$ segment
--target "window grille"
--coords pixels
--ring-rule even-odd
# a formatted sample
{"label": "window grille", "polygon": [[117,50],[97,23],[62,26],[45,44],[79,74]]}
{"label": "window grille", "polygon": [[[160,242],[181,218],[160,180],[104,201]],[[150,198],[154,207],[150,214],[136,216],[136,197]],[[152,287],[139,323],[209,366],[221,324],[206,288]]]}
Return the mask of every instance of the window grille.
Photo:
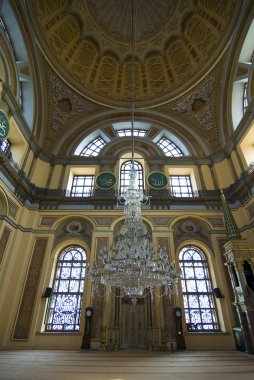
{"label": "window grille", "polygon": [[[120,192],[123,193],[124,193],[129,185],[129,179],[130,179],[129,175],[132,164],[132,161],[127,161],[122,164],[120,172]],[[142,165],[138,162],[134,161],[134,165],[137,173],[137,182],[139,189],[143,189],[144,187],[143,173],[143,169]]]}
{"label": "window grille", "polygon": [[71,197],[88,197],[92,195],[94,188],[94,175],[75,175],[73,179],[73,181],[71,189]]}
{"label": "window grille", "polygon": [[100,137],[98,137],[91,142],[81,151],[80,155],[83,156],[89,157],[94,156],[98,156],[98,155],[101,150],[106,144],[106,142]]}
{"label": "window grille", "polygon": [[170,190],[173,195],[177,197],[193,197],[193,191],[191,183],[190,176],[179,175],[177,176],[170,176],[169,178]]}
{"label": "window grille", "polygon": [[5,139],[6,140],[0,140],[0,150],[1,150],[6,154],[10,152],[11,144],[9,141]]}
{"label": "window grille", "polygon": [[[124,129],[122,130],[116,130],[118,137],[131,137],[132,135],[132,130],[130,129]],[[146,136],[147,132],[146,130],[134,129],[133,132],[133,136],[138,137],[142,137]]]}
{"label": "window grille", "polygon": [[247,93],[248,83],[244,83],[243,99],[243,113],[245,113],[248,106],[248,98]]}
{"label": "window grille", "polygon": [[80,319],[83,295],[84,291],[84,285],[86,262],[86,255],[84,250],[79,247],[72,246],[64,250],[59,256],[55,273],[53,287],[53,291],[52,295],[49,299],[45,321],[45,331],[57,332],[58,331],[64,332],[75,331],[79,331]]}
{"label": "window grille", "polygon": [[171,141],[165,137],[162,137],[157,143],[157,144],[163,151],[166,156],[178,157],[183,155],[182,151]]}
{"label": "window grille", "polygon": [[214,331],[219,331],[219,327],[213,292],[212,291],[212,287],[207,260],[205,255],[199,248],[192,246],[185,246],[180,252],[179,259],[179,263],[181,270],[181,281],[184,307],[187,330],[191,332],[195,331],[200,332]]}

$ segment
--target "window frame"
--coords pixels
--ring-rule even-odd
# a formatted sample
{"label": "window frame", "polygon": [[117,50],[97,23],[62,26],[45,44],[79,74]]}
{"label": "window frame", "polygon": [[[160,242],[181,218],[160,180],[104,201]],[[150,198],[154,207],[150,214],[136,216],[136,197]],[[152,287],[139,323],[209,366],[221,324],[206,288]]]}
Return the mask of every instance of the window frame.
{"label": "window frame", "polygon": [[183,157],[184,155],[180,148],[174,143],[171,140],[164,136],[162,136],[157,142],[157,144],[162,150],[166,156],[173,157]]}
{"label": "window frame", "polygon": [[[170,190],[171,194],[177,197],[193,197],[194,195],[191,179],[190,175],[169,175],[169,182]],[[180,180],[184,180],[186,181],[186,185],[185,186],[181,184]],[[178,185],[177,186],[172,183],[173,180],[177,180],[178,181]],[[187,189],[187,192],[182,190],[185,188]]]}
{"label": "window frame", "polygon": [[[94,189],[95,180],[95,176],[93,175],[74,175],[72,181],[70,192],[70,196],[73,197],[88,197],[92,196]],[[76,180],[76,182],[82,179],[84,180],[83,185],[75,185],[74,183]],[[73,189],[79,189],[77,188],[82,188],[82,190],[81,192],[73,191]],[[86,185],[86,180],[89,181],[91,182]],[[86,192],[85,189],[88,189]]]}
{"label": "window frame", "polygon": [[2,139],[4,140],[0,140],[0,150],[6,154],[6,156],[9,152],[10,154],[11,148],[11,142],[7,139]]}
{"label": "window frame", "polygon": [[[131,160],[126,160],[128,161],[123,162],[120,168],[120,177],[119,186],[120,194],[122,194],[125,192],[129,185],[129,177],[128,173],[129,173],[131,168],[132,162]],[[140,190],[144,190],[144,172],[143,165],[139,162],[135,160],[134,159],[134,164],[137,169],[137,179],[138,187]],[[127,170],[123,169],[123,167],[129,165],[129,169]]]}
{"label": "window frame", "polygon": [[[44,332],[61,332],[65,333],[72,332],[79,332],[82,307],[85,283],[85,278],[87,259],[87,254],[83,247],[72,245],[63,249],[58,256],[53,281],[53,291],[48,301],[44,321]],[[58,300],[64,299],[65,296],[67,308],[66,316],[64,315],[65,319],[73,317],[75,323],[54,323],[54,320],[59,313],[61,317],[64,312],[60,313],[61,302],[57,305]],[[70,268],[69,273],[75,273],[74,269],[79,267],[72,264],[79,264],[80,266],[80,270],[79,279],[70,276],[69,277],[62,277],[63,268]],[[64,260],[64,257],[71,251],[78,251],[83,256],[83,260]],[[74,302],[76,297],[76,306],[73,310],[73,315],[70,314],[70,310],[68,310],[68,303]],[[74,292],[70,291],[70,287],[75,286],[74,281],[78,282],[78,287],[79,291]],[[61,291],[61,285],[64,290],[64,283],[69,291]],[[60,328],[55,328],[52,326],[63,326]],[[66,328],[66,326],[73,326],[73,328]],[[71,264],[70,266],[63,264],[67,264]]]}
{"label": "window frame", "polygon": [[[190,244],[181,248],[179,255],[179,266],[181,270],[181,285],[183,300],[183,306],[185,319],[187,328],[187,332],[204,333],[214,333],[221,332],[215,298],[213,292],[212,280],[210,272],[208,260],[203,250],[196,246]],[[189,253],[191,251],[195,251],[199,256],[201,260],[184,260],[184,255]],[[210,313],[210,322],[205,322],[203,318]],[[192,287],[197,289],[194,291],[188,291]],[[207,290],[200,291],[202,286]],[[199,320],[199,322],[195,323],[195,318]],[[205,307],[205,299],[207,302],[207,307]],[[189,286],[186,282],[191,281]],[[199,306],[194,307],[195,303]],[[209,328],[204,328],[205,325]],[[192,276],[189,274],[193,272]],[[203,278],[202,275],[202,270],[203,272]]]}
{"label": "window frame", "polygon": [[91,157],[98,156],[100,152],[107,143],[106,142],[101,136],[98,136],[85,146],[82,150],[79,155],[82,156],[87,157]]}
{"label": "window frame", "polygon": [[146,136],[147,134],[147,130],[135,129],[133,131],[130,129],[119,129],[121,130],[116,130],[117,135],[119,138],[128,137],[132,137],[132,131],[134,137],[140,137],[142,138]]}

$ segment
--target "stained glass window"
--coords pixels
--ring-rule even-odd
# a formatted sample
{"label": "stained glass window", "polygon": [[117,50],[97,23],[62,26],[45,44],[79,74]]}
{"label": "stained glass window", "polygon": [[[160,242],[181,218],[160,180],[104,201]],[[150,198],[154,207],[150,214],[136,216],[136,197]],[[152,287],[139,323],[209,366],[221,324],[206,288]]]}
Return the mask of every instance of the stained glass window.
{"label": "stained glass window", "polygon": [[163,151],[166,156],[176,157],[183,156],[183,154],[181,150],[171,141],[165,137],[162,137],[157,143],[157,144]]}
{"label": "stained glass window", "polygon": [[71,246],[62,251],[58,259],[53,286],[53,291],[51,296],[49,299],[46,313],[45,324],[45,331],[57,332],[61,331],[62,332],[79,331],[81,309],[84,290],[84,285],[86,262],[86,256],[85,252],[82,248],[75,246]]}
{"label": "stained glass window", "polygon": [[188,331],[193,332],[200,332],[219,331],[219,327],[213,292],[212,291],[212,287],[207,260],[205,254],[198,248],[194,246],[186,246],[180,251],[179,260],[181,271],[181,281],[184,305],[185,317]]}
{"label": "stained glass window", "polygon": [[92,195],[94,187],[94,175],[76,175],[73,177],[73,181],[71,191],[71,196],[74,197],[87,197]]}
{"label": "stained glass window", "polygon": [[[129,185],[129,183],[130,175],[129,177],[130,170],[132,166],[132,161],[127,161],[122,164],[120,174],[120,192],[123,193],[124,193]],[[144,185],[143,180],[143,170],[142,165],[138,162],[134,161],[134,166],[136,170],[137,174],[137,183],[139,188],[142,189],[143,189]]]}

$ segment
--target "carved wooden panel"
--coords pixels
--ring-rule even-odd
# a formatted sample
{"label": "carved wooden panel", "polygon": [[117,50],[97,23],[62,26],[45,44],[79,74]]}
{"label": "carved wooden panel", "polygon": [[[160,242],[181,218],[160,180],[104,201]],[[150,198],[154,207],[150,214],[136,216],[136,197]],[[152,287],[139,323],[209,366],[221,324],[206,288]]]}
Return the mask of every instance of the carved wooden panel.
{"label": "carved wooden panel", "polygon": [[144,299],[141,300],[134,306],[131,301],[123,299],[121,306],[120,334],[120,348],[146,348],[147,344],[147,328],[145,308],[145,303]]}
{"label": "carved wooden panel", "polygon": [[37,296],[39,283],[44,259],[45,255],[48,238],[37,238],[35,243],[27,277],[18,315],[15,327],[13,336],[13,340],[22,340],[27,341],[29,338],[30,329],[32,321],[34,308]]}
{"label": "carved wooden panel", "polygon": [[4,229],[2,235],[0,239],[0,266],[4,255],[11,232],[8,228],[4,227]]}

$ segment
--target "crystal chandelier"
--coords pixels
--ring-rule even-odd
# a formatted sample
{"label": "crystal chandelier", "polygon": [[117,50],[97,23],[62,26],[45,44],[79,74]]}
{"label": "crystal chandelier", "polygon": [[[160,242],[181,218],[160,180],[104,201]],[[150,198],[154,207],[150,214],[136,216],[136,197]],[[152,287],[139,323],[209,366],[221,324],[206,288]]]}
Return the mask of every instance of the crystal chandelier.
{"label": "crystal chandelier", "polygon": [[101,283],[111,290],[114,288],[120,288],[120,296],[129,296],[134,304],[136,303],[138,298],[144,298],[149,291],[152,295],[157,288],[162,288],[155,294],[171,294],[176,292],[178,279],[176,272],[174,263],[169,264],[169,258],[168,253],[165,248],[160,247],[155,251],[146,227],[141,218],[141,206],[149,203],[150,199],[143,192],[139,187],[137,183],[137,174],[134,163],[134,106],[135,84],[135,31],[134,0],[132,2],[132,43],[133,41],[132,67],[132,162],[129,174],[129,184],[124,194],[118,196],[118,203],[124,204],[125,219],[123,224],[120,228],[116,241],[111,248],[109,252],[105,249],[98,252],[95,262],[91,270],[88,269],[88,274],[92,281],[92,293],[98,292]]}
{"label": "crystal chandelier", "polygon": [[93,288],[92,292],[97,292],[99,288],[100,283],[106,285],[109,289],[116,288],[120,288],[121,292],[121,296],[129,296],[135,305],[138,298],[144,298],[149,291],[152,295],[155,289],[163,287],[162,295],[174,293],[177,288],[178,276],[176,272],[174,263],[169,264],[169,258],[166,249],[159,247],[157,251],[154,250],[151,239],[147,232],[147,228],[141,218],[141,204],[147,203],[149,199],[138,187],[136,179],[137,174],[133,164],[130,173],[130,180],[128,188],[123,195],[119,197],[119,201],[124,203],[125,220],[119,231],[116,242],[112,247],[109,252],[105,249],[100,251],[97,256],[93,269],[88,271],[88,273],[93,283]]}

